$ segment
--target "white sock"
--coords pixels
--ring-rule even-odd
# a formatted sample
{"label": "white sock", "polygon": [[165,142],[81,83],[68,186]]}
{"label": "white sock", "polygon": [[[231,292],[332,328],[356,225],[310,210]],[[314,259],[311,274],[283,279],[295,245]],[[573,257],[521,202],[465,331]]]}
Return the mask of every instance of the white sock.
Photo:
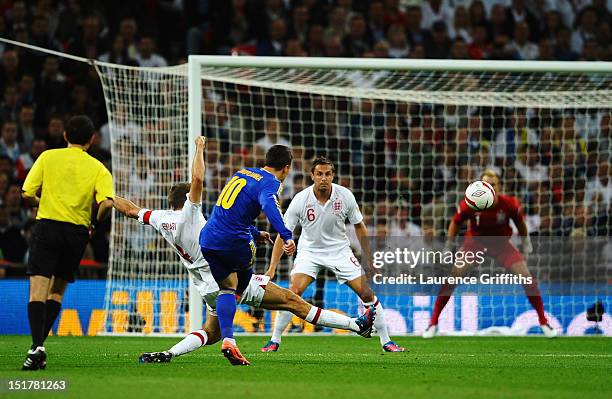
{"label": "white sock", "polygon": [[208,340],[207,333],[203,330],[198,330],[192,332],[172,347],[169,351],[174,356],[179,356],[193,351],[197,349],[206,344]]}
{"label": "white sock", "polygon": [[380,302],[376,296],[373,302],[369,303],[364,303],[364,306],[368,306],[375,305],[376,314],[374,322],[374,326],[378,333],[381,344],[383,345],[390,341],[390,337],[388,333],[387,327],[384,316],[384,310]]}
{"label": "white sock", "polygon": [[312,306],[306,318],[307,321],[315,325],[346,330],[359,331],[359,328],[355,322],[355,320],[349,317],[336,312],[331,311]]}
{"label": "white sock", "polygon": [[276,316],[275,323],[272,336],[270,340],[277,343],[281,343],[281,339],[282,334],[288,325],[291,321],[293,314],[287,311],[278,311]]}

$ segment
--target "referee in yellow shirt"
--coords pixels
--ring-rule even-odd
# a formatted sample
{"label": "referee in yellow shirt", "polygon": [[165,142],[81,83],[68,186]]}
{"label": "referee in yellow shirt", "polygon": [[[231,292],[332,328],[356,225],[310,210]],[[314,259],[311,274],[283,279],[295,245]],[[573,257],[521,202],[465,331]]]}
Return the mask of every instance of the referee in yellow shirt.
{"label": "referee in yellow shirt", "polygon": [[28,316],[33,342],[22,368],[24,370],[37,370],[46,368],[46,353],[43,344],[60,311],[61,303],[67,284],[73,282],[79,265],[89,239],[93,199],[98,204],[97,221],[101,221],[109,215],[113,205],[114,192],[112,176],[105,166],[86,152],[91,144],[94,132],[93,122],[86,116],[80,115],[71,118],[66,126],[64,137],[68,144],[68,148],[54,149],[43,152],[35,162],[26,178],[22,189],[24,199],[33,206],[38,206],[37,219],[33,232],[27,273],[30,277],[30,289],[28,309]]}

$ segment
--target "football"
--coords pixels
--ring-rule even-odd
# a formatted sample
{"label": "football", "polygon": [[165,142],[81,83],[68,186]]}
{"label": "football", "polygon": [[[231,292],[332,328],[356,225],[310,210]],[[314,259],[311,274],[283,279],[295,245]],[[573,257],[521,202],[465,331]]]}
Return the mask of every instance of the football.
{"label": "football", "polygon": [[495,192],[492,186],[488,183],[484,181],[475,181],[468,186],[465,192],[465,199],[466,203],[472,210],[479,211],[483,211],[491,207],[495,200]]}

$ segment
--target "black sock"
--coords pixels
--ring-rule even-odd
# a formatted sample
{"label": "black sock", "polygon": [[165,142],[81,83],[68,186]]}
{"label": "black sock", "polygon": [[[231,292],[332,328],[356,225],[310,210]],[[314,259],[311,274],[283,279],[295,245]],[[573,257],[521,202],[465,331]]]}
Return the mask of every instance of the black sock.
{"label": "black sock", "polygon": [[28,303],[28,317],[31,331],[32,341],[32,350],[39,346],[42,346],[44,341],[45,311],[46,306],[44,302],[40,301],[33,301]]}
{"label": "black sock", "polygon": [[44,339],[48,338],[49,333],[59,314],[61,307],[61,303],[54,300],[46,300],[46,319],[45,324]]}

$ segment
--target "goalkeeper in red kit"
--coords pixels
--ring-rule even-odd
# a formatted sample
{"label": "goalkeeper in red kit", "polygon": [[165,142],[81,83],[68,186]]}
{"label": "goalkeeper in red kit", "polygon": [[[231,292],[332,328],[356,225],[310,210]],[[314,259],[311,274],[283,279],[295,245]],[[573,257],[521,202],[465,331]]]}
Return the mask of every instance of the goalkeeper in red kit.
{"label": "goalkeeper in red kit", "polygon": [[[541,330],[546,337],[553,338],[558,334],[548,323],[539,289],[534,279],[532,278],[523,255],[532,252],[532,247],[522,212],[520,208],[520,202],[516,197],[499,194],[501,190],[499,176],[494,172],[487,169],[480,178],[491,185],[497,193],[494,204],[484,211],[478,212],[469,208],[464,199],[460,202],[458,211],[454,216],[448,228],[447,242],[452,242],[457,235],[462,224],[468,220],[468,229],[460,252],[472,252],[483,251],[486,255],[499,263],[513,274],[527,278],[532,283],[522,284],[529,301],[537,313]],[[429,326],[423,333],[423,338],[432,338],[437,334],[439,317],[455,288],[455,284],[443,284],[437,297]],[[510,224],[511,219],[515,224],[522,239],[522,254],[510,241],[512,230]],[[451,273],[452,277],[463,277],[467,275],[475,264],[473,263],[462,266],[454,265]]]}

